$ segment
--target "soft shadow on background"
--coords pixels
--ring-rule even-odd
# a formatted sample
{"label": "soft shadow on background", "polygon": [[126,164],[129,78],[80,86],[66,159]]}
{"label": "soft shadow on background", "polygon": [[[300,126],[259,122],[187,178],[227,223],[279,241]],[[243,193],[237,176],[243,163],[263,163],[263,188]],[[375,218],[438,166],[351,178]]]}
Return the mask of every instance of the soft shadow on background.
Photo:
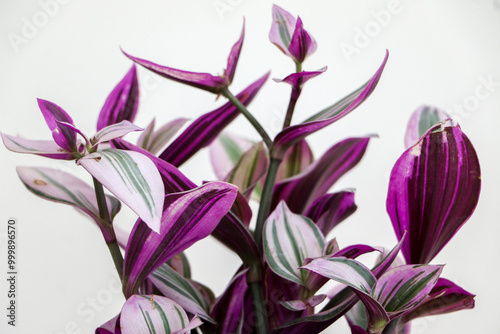
{"label": "soft shadow on background", "polygon": [[[386,1],[309,1],[288,0],[275,2],[302,19],[306,28],[318,42],[318,51],[305,62],[304,70],[315,70],[328,65],[327,71],[307,84],[298,103],[293,122],[299,122],[360,86],[376,71],[388,48],[390,57],[379,85],[368,101],[347,117],[311,137],[310,143],[317,157],[334,143],[349,136],[378,135],[370,144],[366,155],[358,166],[335,185],[335,189],[356,188],[357,212],[333,231],[341,246],[358,243],[392,248],[396,241],[385,207],[389,173],[395,161],[403,151],[403,137],[409,114],[421,104],[430,104],[446,110],[457,120],[476,148],[482,168],[482,192],[477,211],[432,263],[446,263],[443,275],[477,296],[475,309],[447,315],[416,320],[413,325],[413,333],[492,333],[500,331],[497,320],[499,292],[497,287],[500,228],[498,130],[500,123],[500,0]],[[97,116],[107,95],[132,64],[120,51],[120,46],[133,55],[173,67],[216,74],[223,71],[230,48],[239,36],[244,16],[246,23],[246,37],[232,89],[235,93],[271,69],[273,78],[283,78],[294,70],[294,64],[268,41],[272,2],[242,0],[138,1],[7,0],[0,2],[0,131],[33,139],[51,139],[50,134],[37,107],[36,98],[46,99],[62,106],[85,133],[94,133]],[[123,301],[111,259],[99,231],[91,222],[71,208],[41,200],[27,191],[16,176],[15,165],[56,167],[71,172],[90,182],[90,177],[73,163],[11,153],[1,145],[0,202],[0,278],[6,271],[6,223],[9,217],[17,218],[19,248],[18,327],[7,326],[4,314],[0,315],[0,333],[89,333],[119,312]],[[162,79],[140,68],[141,100],[136,124],[145,127],[155,116],[158,125],[178,117],[194,118],[221,105],[224,99],[215,100],[213,95]],[[239,264],[239,259],[209,237],[188,251],[194,277],[220,294]],[[249,109],[272,135],[278,131],[288,102],[289,87],[269,80]],[[215,177],[208,163],[208,154],[205,149],[181,168],[197,184]],[[227,129],[244,136],[257,138],[253,130],[242,117]],[[129,229],[137,217],[124,207],[116,219],[118,224]],[[345,321],[341,320],[324,333],[349,333]],[[6,283],[3,277],[0,281],[0,301],[3,311],[6,298]]]}

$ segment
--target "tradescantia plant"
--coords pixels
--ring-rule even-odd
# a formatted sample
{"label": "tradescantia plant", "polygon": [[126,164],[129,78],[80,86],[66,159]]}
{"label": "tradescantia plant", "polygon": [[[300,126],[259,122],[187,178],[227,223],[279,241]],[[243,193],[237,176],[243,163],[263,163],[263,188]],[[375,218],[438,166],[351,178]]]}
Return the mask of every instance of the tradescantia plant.
{"label": "tradescantia plant", "polygon": [[[406,149],[393,167],[388,187],[387,208],[398,242],[391,250],[360,244],[340,248],[336,238],[329,238],[333,229],[357,210],[353,189],[329,192],[338,180],[360,162],[373,136],[347,138],[331,146],[321,157],[315,159],[306,137],[341,119],[360,105],[373,93],[388,61],[388,51],[380,66],[366,82],[343,99],[312,115],[301,123],[291,124],[295,106],[307,81],[325,72],[327,67],[314,71],[302,70],[304,61],[316,51],[316,40],[303,28],[303,21],[274,5],[269,39],[295,63],[296,72],[276,81],[291,84],[291,94],[282,130],[272,139],[247,108],[269,77],[268,72],[237,95],[230,91],[245,36],[245,26],[229,54],[226,68],[221,76],[181,70],[157,64],[123,52],[134,64],[108,97],[99,115],[96,134],[89,138],[79,130],[67,112],[52,102],[38,99],[38,104],[54,140],[29,140],[1,133],[4,144],[10,151],[34,154],[53,159],[74,160],[92,175],[93,187],[74,176],[55,169],[38,167],[17,167],[18,176],[29,191],[45,199],[74,206],[94,220],[102,232],[121,280],[126,301],[115,317],[96,329],[96,333],[185,333],[195,329],[204,333],[319,333],[344,316],[353,333],[410,333],[410,321],[415,318],[446,313],[474,307],[474,295],[441,276],[443,265],[429,264],[473,213],[480,193],[480,167],[474,148],[459,126],[443,112],[429,105],[418,108],[410,118],[405,137]],[[139,85],[135,63],[166,78],[225,97],[228,101],[220,107],[197,118],[176,136],[187,120],[182,118],[176,119],[155,130],[154,119],[135,144],[124,138],[129,132],[143,130],[134,124],[139,98]],[[241,265],[222,294],[216,297],[209,288],[191,279],[189,261],[182,251],[210,234],[240,257]],[[209,150],[218,181],[196,185],[177,168],[206,146]],[[250,141],[222,132],[241,113],[261,136],[258,140]],[[129,236],[116,229],[112,224],[122,203],[130,207],[139,216]],[[379,259],[371,267],[357,260],[359,256],[372,252],[380,253]],[[341,284],[341,288],[325,293],[318,293],[330,279]],[[254,223],[250,201],[259,202]]]}

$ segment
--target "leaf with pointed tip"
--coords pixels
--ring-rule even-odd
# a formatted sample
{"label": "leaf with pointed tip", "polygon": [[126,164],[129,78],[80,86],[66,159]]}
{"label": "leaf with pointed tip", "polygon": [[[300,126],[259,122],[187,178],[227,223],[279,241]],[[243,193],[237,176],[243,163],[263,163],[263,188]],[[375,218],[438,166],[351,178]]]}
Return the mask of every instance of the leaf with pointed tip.
{"label": "leaf with pointed tip", "polygon": [[281,51],[287,55],[291,56],[288,50],[292,39],[293,33],[295,29],[296,23],[296,18],[287,11],[276,5],[273,5],[272,11],[272,15],[273,21],[269,35],[270,41],[278,47]]}
{"label": "leaf with pointed tip", "polygon": [[288,147],[305,138],[309,135],[331,124],[345,116],[364,102],[371,94],[375,88],[381,76],[388,58],[388,51],[382,64],[372,78],[368,82],[352,93],[332,106],[320,112],[308,119],[303,124],[294,125],[287,128],[282,131],[275,137],[271,156],[279,159],[283,157]]}
{"label": "leaf with pointed tip", "polygon": [[95,146],[100,143],[110,141],[116,138],[122,137],[130,132],[135,131],[142,131],[143,129],[137,126],[126,120],[121,121],[121,122],[109,125],[99,130],[91,140],[92,144]]}
{"label": "leaf with pointed tip", "polygon": [[54,159],[67,160],[73,160],[74,158],[71,152],[69,152],[63,149],[53,141],[43,140],[33,140],[25,139],[1,133],[2,140],[6,148],[11,151],[18,153],[34,154]]}
{"label": "leaf with pointed tip", "polygon": [[139,85],[137,75],[137,71],[134,63],[131,68],[119,83],[115,87],[106,100],[100,112],[97,124],[97,130],[99,131],[107,126],[126,120],[133,122],[137,113],[139,100]]}
{"label": "leaf with pointed tip", "polygon": [[361,137],[359,138],[348,138],[334,145],[302,173],[275,185],[271,207],[274,208],[281,200],[285,201],[292,211],[298,213],[304,213],[313,202],[320,197],[326,194],[339,178],[356,166],[363,156],[366,150],[369,141],[371,137]]}
{"label": "leaf with pointed tip", "polygon": [[236,185],[243,196],[248,200],[257,183],[266,175],[269,164],[269,159],[267,154],[267,150],[262,141],[256,144],[242,155],[235,165],[233,169],[226,178],[225,181]]}
{"label": "leaf with pointed tip", "polygon": [[[261,256],[256,244],[250,231],[236,215],[231,212],[225,215],[212,233],[216,239],[235,252],[242,260],[247,266]],[[124,149],[136,151],[145,155],[151,159],[160,173],[166,193],[172,193],[185,191],[196,188],[196,185],[184,175],[175,167],[167,162],[156,157],[150,153],[122,139],[113,141],[114,146]]]}
{"label": "leaf with pointed tip", "polygon": [[360,244],[356,244],[358,245],[354,245],[348,246],[340,250],[332,255],[334,257],[343,257],[351,259],[354,259],[361,255],[375,251],[381,252],[382,254],[382,249],[378,247],[373,247],[366,245]]}
{"label": "leaf with pointed tip", "polygon": [[213,169],[217,179],[222,180],[226,177],[243,154],[245,152],[252,147],[252,142],[234,135],[232,135],[225,133],[221,133],[213,143],[211,144],[209,149],[210,153],[210,158]]}
{"label": "leaf with pointed tip", "polygon": [[314,159],[313,153],[308,144],[306,140],[302,140],[297,143],[291,146],[287,151],[278,169],[276,176],[276,184],[286,179],[294,176],[299,174],[305,170],[309,166],[313,163]]}
{"label": "leaf with pointed tip", "polygon": [[313,258],[322,256],[322,251],[325,245],[324,237],[314,223],[308,218],[292,213],[288,208],[284,202],[281,202],[270,215],[266,221],[263,230],[263,236],[264,252],[268,263],[271,269],[278,275],[288,280],[308,287],[307,284],[310,274],[306,271],[299,269],[303,264],[306,258]]}
{"label": "leaf with pointed tip", "polygon": [[240,37],[238,40],[233,46],[228,57],[226,69],[224,71],[224,77],[227,81],[228,85],[232,83],[239,58],[244,38],[245,34],[245,20],[244,20],[242,29]]}
{"label": "leaf with pointed tip", "polygon": [[105,323],[98,328],[96,330],[95,334],[121,334],[120,325],[120,315],[116,316]]}
{"label": "leaf with pointed tip", "polygon": [[[38,196],[48,200],[73,206],[87,214],[95,221],[102,231],[106,241],[111,239],[110,232],[101,219],[100,216],[94,189],[86,183],[74,176],[65,172],[54,169],[42,167],[24,167],[18,166],[16,169],[19,177],[28,190]],[[106,201],[110,218],[110,222],[119,211],[122,204],[115,198],[110,196],[106,196]]]}
{"label": "leaf with pointed tip", "polygon": [[324,195],[315,200],[308,208],[304,215],[313,220],[320,229],[324,235],[328,235],[332,229],[351,215],[356,211],[357,207],[354,201],[354,190],[345,190],[338,192]]}
{"label": "leaf with pointed tip", "polygon": [[294,60],[298,63],[302,63],[307,57],[315,52],[317,47],[317,43],[316,42],[303,27],[302,19],[298,16],[292,38],[288,49]]}
{"label": "leaf with pointed tip", "polygon": [[54,141],[62,148],[70,152],[74,152],[77,150],[76,145],[76,133],[71,129],[67,127],[60,127],[57,123],[57,121],[66,122],[74,125],[73,121],[69,115],[62,108],[51,102],[41,99],[37,99],[38,104],[41,111],[50,130],[51,130]]}
{"label": "leaf with pointed tip", "polygon": [[190,313],[199,315],[202,319],[214,323],[216,322],[209,316],[210,304],[202,294],[188,279],[182,276],[169,266],[164,264],[148,276],[151,281],[162,294],[164,296],[176,302],[185,310]]}
{"label": "leaf with pointed tip", "polygon": [[432,127],[416,144],[404,152],[393,168],[391,174],[387,199],[387,210],[399,240],[406,230],[408,235],[403,245],[403,254],[407,264],[425,264],[430,262],[449,241],[473,213],[478,201],[481,183],[479,162],[475,150],[467,136],[462,132],[459,126],[448,122]]}
{"label": "leaf with pointed tip", "polygon": [[170,259],[166,262],[169,266],[183,277],[189,279],[191,278],[191,271],[190,264],[186,256],[183,252],[182,252],[175,255]]}
{"label": "leaf with pointed tip", "polygon": [[201,321],[195,316],[191,325],[185,312],[179,304],[163,296],[151,295],[132,295],[125,303],[122,308],[120,319],[121,332],[124,334],[138,334],[147,333],[168,334],[183,330],[195,323],[201,326]]}
{"label": "leaf with pointed tip", "polygon": [[[231,123],[236,117],[240,115],[239,111],[231,102],[227,102],[221,107],[201,116],[197,119],[184,131],[161,153],[159,157],[177,167],[186,161],[198,151],[211,143],[227,125]],[[267,72],[265,75],[250,85],[236,96],[244,106],[249,105],[269,76]]]}
{"label": "leaf with pointed tip", "polygon": [[320,295],[316,295],[311,297],[304,301],[302,300],[285,301],[281,302],[281,305],[292,311],[301,311],[314,308],[314,307],[318,305],[324,301],[327,295],[321,294]]}
{"label": "leaf with pointed tip", "polygon": [[219,182],[213,182],[183,193],[176,193],[165,196],[165,206],[161,221],[159,234],[155,233],[141,220],[136,223],[130,236],[125,255],[124,266],[124,293],[128,297],[136,293],[139,286],[146,277],[170,258],[210,234],[230,209],[236,196],[237,188],[230,184]]}
{"label": "leaf with pointed tip", "polygon": [[470,309],[474,308],[474,299],[475,295],[468,292],[454,283],[444,278],[439,278],[427,297],[422,302],[418,307],[403,315],[403,323],[407,323],[415,318],[433,315],[444,314],[454,312],[465,309]]}
{"label": "leaf with pointed tip", "polygon": [[326,66],[316,71],[302,71],[297,73],[293,73],[289,75],[283,79],[272,79],[276,82],[284,82],[289,84],[293,86],[294,87],[302,87],[308,80],[313,78],[321,74],[327,70]]}
{"label": "leaf with pointed tip", "polygon": [[163,147],[180,129],[188,120],[187,118],[179,118],[165,124],[159,129],[155,131],[154,129],[155,123],[155,119],[148,125],[146,129],[141,135],[138,140],[137,145],[148,151],[153,154],[158,153]]}
{"label": "leaf with pointed tip", "polygon": [[447,113],[437,108],[431,106],[423,105],[414,111],[409,119],[405,135],[405,150],[417,143],[420,137],[425,134],[428,130],[436,124],[436,123],[444,121],[451,118]]}
{"label": "leaf with pointed tip", "polygon": [[139,217],[144,220],[149,227],[155,231],[159,231],[161,215],[163,207],[164,191],[158,170],[149,158],[137,152],[112,149],[106,149],[85,156],[76,162],[82,166],[105,187],[119,199],[132,209]]}

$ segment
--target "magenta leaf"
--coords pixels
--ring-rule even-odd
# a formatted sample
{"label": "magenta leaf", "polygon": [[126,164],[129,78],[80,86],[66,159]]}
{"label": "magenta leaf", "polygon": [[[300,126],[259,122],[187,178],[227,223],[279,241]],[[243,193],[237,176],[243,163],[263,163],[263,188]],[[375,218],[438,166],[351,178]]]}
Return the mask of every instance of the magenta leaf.
{"label": "magenta leaf", "polygon": [[301,173],[309,166],[313,163],[314,159],[313,153],[306,140],[301,140],[295,144],[290,147],[285,154],[283,159],[278,169],[276,176],[276,183],[277,183]]}
{"label": "magenta leaf", "polygon": [[302,173],[275,185],[273,194],[273,198],[271,207],[274,208],[279,201],[284,200],[293,212],[300,213],[304,213],[307,209],[315,200],[324,195],[340,177],[357,165],[365,153],[370,137],[362,137],[360,138],[349,138],[333,146]]}
{"label": "magenta leaf", "polygon": [[[209,145],[227,125],[231,123],[240,113],[236,107],[230,102],[226,102],[222,107],[201,116],[197,119],[161,153],[159,157],[175,166],[179,166],[187,160],[202,148]],[[250,85],[236,96],[245,107],[251,102],[269,76],[269,72],[262,77]]]}
{"label": "magenta leaf", "polygon": [[408,264],[429,263],[449,241],[472,214],[478,201],[480,190],[480,167],[476,153],[471,143],[459,126],[448,121],[443,124],[434,126],[421,138],[419,142],[404,152],[392,169],[387,200],[387,209],[398,239],[407,231],[408,235],[403,245],[403,254]]}
{"label": "magenta leaf", "polygon": [[356,211],[357,207],[354,200],[354,190],[345,190],[338,192],[324,195],[315,200],[308,208],[304,215],[313,220],[320,229],[324,235],[327,235],[332,229],[351,215]]}
{"label": "magenta leaf", "polygon": [[157,232],[160,230],[160,220],[162,211],[164,196],[164,190],[162,184],[160,175],[156,167],[150,159],[146,156],[137,152],[112,149],[106,149],[85,156],[77,161],[78,164],[83,166],[90,174],[119,199],[132,209],[150,228]]}
{"label": "magenta leaf", "polygon": [[313,39],[303,27],[302,20],[298,16],[292,38],[288,49],[294,60],[298,63],[302,63],[307,57],[315,52],[317,47],[316,41]]}
{"label": "magenta leaf", "polygon": [[301,300],[285,301],[281,302],[281,305],[292,311],[297,311],[310,310],[321,303],[325,300],[327,296],[323,294],[319,294],[321,295],[316,295],[306,299],[307,300]]}
{"label": "magenta leaf", "polygon": [[445,112],[432,106],[422,105],[414,111],[409,119],[405,135],[405,150],[417,143],[420,137],[426,133],[429,129],[437,123],[445,121],[451,117]]}
{"label": "magenta leaf", "polygon": [[302,87],[308,80],[317,76],[321,74],[327,70],[327,66],[322,68],[316,71],[302,71],[297,73],[293,73],[289,75],[283,79],[272,79],[276,82],[284,82],[289,84],[293,86],[294,87]]}
{"label": "magenta leaf", "polygon": [[470,309],[474,308],[474,299],[475,295],[468,292],[454,283],[444,278],[439,278],[437,282],[432,289],[429,294],[418,307],[403,315],[403,323],[406,323],[416,318],[432,315],[444,314],[454,312],[465,309]]}
{"label": "magenta leaf", "polygon": [[286,128],[277,135],[274,140],[274,147],[270,155],[279,159],[283,157],[287,148],[311,134],[337,121],[345,116],[364,102],[371,94],[375,88],[381,76],[387,61],[389,53],[387,52],[382,64],[372,78],[365,84],[340,101],[311,117],[303,123]]}
{"label": "magenta leaf", "polygon": [[52,132],[53,139],[60,147],[67,151],[72,152],[76,151],[76,133],[71,129],[67,127],[60,127],[57,123],[57,121],[65,122],[73,124],[73,121],[69,115],[61,108],[55,104],[51,102],[41,99],[37,99],[39,107],[42,113],[49,128]]}
{"label": "magenta leaf", "polygon": [[237,188],[229,184],[220,182],[213,182],[187,192],[170,194],[165,197],[165,205],[160,227],[159,234],[153,232],[141,219],[136,223],[130,236],[125,255],[124,272],[124,292],[128,297],[136,293],[139,286],[146,277],[171,257],[187,248],[197,241],[206,237],[212,232],[231,207],[236,196]]}
{"label": "magenta leaf", "polygon": [[98,131],[110,125],[126,120],[133,122],[137,113],[139,98],[139,87],[135,63],[123,78],[115,87],[106,100],[100,112],[97,124],[97,129]]}
{"label": "magenta leaf", "polygon": [[228,57],[227,65],[225,70],[224,73],[224,77],[227,81],[228,85],[232,83],[239,58],[244,38],[245,34],[245,21],[243,24],[242,31],[240,37],[236,43],[233,46]]}
{"label": "magenta leaf", "polygon": [[63,149],[57,144],[53,141],[41,140],[33,140],[25,139],[18,137],[7,135],[2,133],[1,136],[5,147],[11,151],[18,153],[22,153],[33,154],[43,156],[48,158],[64,160],[70,160],[74,159],[72,151],[67,151]]}

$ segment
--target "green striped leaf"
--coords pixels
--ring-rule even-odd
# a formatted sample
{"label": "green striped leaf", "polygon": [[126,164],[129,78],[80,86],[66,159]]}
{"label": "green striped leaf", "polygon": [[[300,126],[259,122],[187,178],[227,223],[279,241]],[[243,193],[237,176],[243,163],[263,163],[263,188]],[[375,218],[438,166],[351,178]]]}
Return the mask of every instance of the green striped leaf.
{"label": "green striped leaf", "polygon": [[139,146],[153,154],[157,154],[165,145],[182,127],[188,120],[187,118],[178,118],[167,123],[157,130],[155,132],[155,119],[149,124],[139,138],[137,144]]}
{"label": "green striped leaf", "polygon": [[91,140],[92,145],[96,146],[100,143],[110,141],[116,138],[122,137],[128,133],[134,131],[142,131],[143,129],[137,126],[126,120],[124,120],[119,123],[109,125],[97,132]]}
{"label": "green striped leaf", "polygon": [[201,321],[196,317],[190,322],[184,309],[177,303],[163,296],[149,295],[132,295],[125,303],[122,309],[120,319],[121,334],[159,334],[182,333],[198,326],[201,325]]}
{"label": "green striped leaf", "polygon": [[308,258],[314,258],[322,256],[322,252],[325,245],[324,237],[313,221],[308,218],[292,213],[288,208],[284,202],[280,202],[277,207],[271,214],[264,225],[263,236],[264,250],[267,261],[271,269],[278,275],[286,279],[307,287],[308,278],[312,275],[309,271],[298,269],[304,264],[304,260]]}
{"label": "green striped leaf", "polygon": [[[82,180],[68,173],[56,169],[41,167],[30,167],[18,166],[16,169],[19,177],[28,190],[40,197],[55,202],[70,205],[84,212],[96,222],[103,232],[107,241],[109,236],[106,227],[101,220],[94,189]],[[121,203],[115,198],[111,196],[106,196],[106,200],[111,222],[121,207]]]}
{"label": "green striped leaf", "polygon": [[253,143],[237,136],[226,133],[222,133],[217,138],[209,147],[211,163],[218,180],[222,180],[226,178],[245,151],[246,151],[252,147]]}
{"label": "green striped leaf", "polygon": [[107,149],[90,154],[78,160],[77,163],[81,165],[105,187],[119,199],[132,209],[153,231],[159,232],[164,199],[164,189],[161,177],[157,169],[151,160],[147,157],[137,152],[112,149]]}
{"label": "green striped leaf", "polygon": [[230,172],[225,181],[226,181],[235,185],[239,188],[240,193],[247,199],[249,198],[254,188],[261,178],[267,173],[267,169],[269,164],[269,160],[266,149],[263,142],[260,142],[254,145],[239,158],[232,171]]}
{"label": "green striped leaf", "polygon": [[209,316],[210,310],[210,304],[200,291],[187,279],[182,276],[169,266],[165,264],[163,264],[148,277],[162,294],[166,297],[176,302],[184,308],[188,312],[199,315],[203,319],[213,323],[216,322]]}

